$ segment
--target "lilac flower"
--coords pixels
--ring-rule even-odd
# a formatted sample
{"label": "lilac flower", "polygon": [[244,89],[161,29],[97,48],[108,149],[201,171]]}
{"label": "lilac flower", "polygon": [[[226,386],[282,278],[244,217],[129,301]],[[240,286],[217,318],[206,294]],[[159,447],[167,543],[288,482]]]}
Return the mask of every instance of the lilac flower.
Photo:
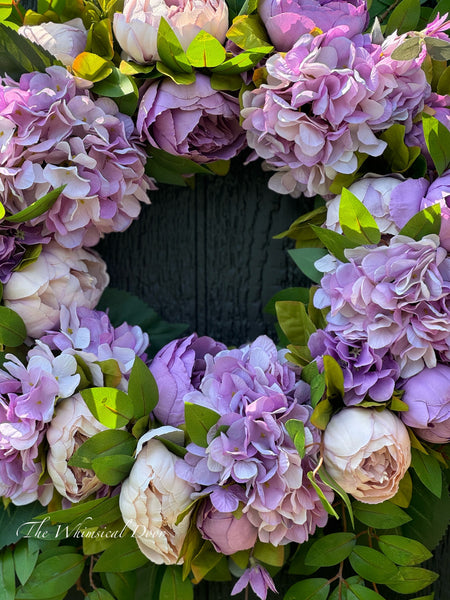
{"label": "lilac flower", "polygon": [[247,142],[264,161],[263,168],[276,171],[268,186],[280,193],[288,193],[296,197],[303,193],[309,196],[329,194],[329,186],[337,173],[353,173],[357,168],[357,152],[379,157],[387,145],[375,136],[376,132],[386,129],[395,123],[404,123],[407,130],[412,127],[412,118],[422,110],[424,97],[428,94],[429,88],[419,60],[395,61],[390,56],[391,48],[372,45],[366,35],[349,40],[341,28],[337,27],[324,34],[316,36],[304,34],[287,54],[276,54],[267,60],[267,83],[255,90],[243,94],[243,126],[247,133]]}
{"label": "lilac flower", "polygon": [[250,584],[255,594],[262,600],[266,600],[268,588],[274,592],[277,593],[274,583],[268,572],[263,567],[258,564],[256,564],[249,568],[248,568],[238,580],[234,586],[231,592],[232,595],[238,594]]}
{"label": "lilac flower", "polygon": [[450,287],[450,260],[445,249],[439,246],[439,238],[435,235],[427,235],[419,241],[398,235],[391,238],[388,246],[370,247],[360,247],[344,251],[349,263],[336,262],[335,269],[324,276],[314,298],[315,307],[320,308],[329,307],[327,331],[339,334],[350,344],[354,342],[367,342],[370,348],[384,352],[388,350],[400,366],[402,378],[410,377],[424,368],[436,366],[436,351],[447,359],[450,355],[448,332],[450,325],[450,313],[448,305],[448,295]]}
{"label": "lilac flower", "polygon": [[194,84],[179,86],[169,79],[152,82],[141,100],[137,120],[137,128],[142,140],[148,141],[151,146],[162,149],[177,156],[183,156],[201,164],[220,159],[227,160],[238,154],[245,147],[245,135],[239,123],[239,103],[238,99],[226,93],[216,91],[212,88],[208,77],[198,73]]}
{"label": "lilac flower", "polygon": [[161,349],[155,356],[150,365],[150,369],[157,383],[159,392],[159,401],[153,412],[156,417],[164,424],[178,426],[184,422],[184,395],[198,388],[205,373],[206,365],[205,358],[206,354],[214,356],[219,352],[226,349],[225,345],[206,336],[198,337],[195,333],[188,337],[172,341]]}
{"label": "lilac flower", "polygon": [[317,362],[320,368],[324,368],[322,357],[326,355],[333,357],[343,369],[345,394],[343,400],[345,405],[352,406],[362,402],[368,395],[373,401],[384,402],[390,399],[394,391],[394,386],[400,374],[399,366],[390,354],[387,348],[381,349],[371,348],[367,341],[360,340],[356,341],[349,341],[339,333],[333,333],[319,330],[311,335],[308,344],[313,358],[318,358]]}
{"label": "lilac flower", "polygon": [[349,39],[363,32],[369,22],[369,16],[365,2],[358,0],[343,1],[342,0],[262,0],[258,5],[258,11],[268,31],[271,40],[277,51],[289,51],[303,34],[307,34],[316,28],[326,32],[333,28],[338,26],[344,31]]}
{"label": "lilac flower", "polygon": [[409,407],[408,411],[400,414],[404,423],[413,428],[417,435],[426,441],[444,444],[450,442],[450,365],[439,364],[433,368],[425,368],[416,375],[405,381],[403,387],[404,391],[403,400]]}
{"label": "lilac flower", "polygon": [[65,190],[50,210],[33,220],[31,224],[44,223],[43,235],[53,234],[60,244],[69,248],[95,245],[103,234],[113,231],[123,231],[139,214],[140,202],[149,203],[146,193],[151,184],[144,174],[145,154],[136,143],[133,120],[119,112],[116,104],[108,98],[93,100],[87,91],[79,87],[82,81],[74,77],[63,67],[49,67],[45,73],[25,73],[17,83],[8,77],[0,81],[0,130],[2,137],[0,172],[2,183],[0,198],[8,211],[17,212],[55,188],[65,185]]}

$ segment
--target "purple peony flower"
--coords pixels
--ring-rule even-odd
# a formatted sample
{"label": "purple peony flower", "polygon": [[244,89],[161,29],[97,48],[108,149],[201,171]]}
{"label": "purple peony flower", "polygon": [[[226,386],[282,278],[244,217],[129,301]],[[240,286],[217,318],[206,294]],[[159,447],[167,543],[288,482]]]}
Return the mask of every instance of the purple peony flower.
{"label": "purple peony flower", "polygon": [[[425,367],[436,367],[436,351],[448,360],[450,353],[448,334],[450,326],[450,312],[448,304],[448,296],[450,288],[450,260],[445,249],[439,246],[439,238],[435,235],[427,235],[419,241],[400,235],[391,238],[389,245],[376,247],[360,247],[344,251],[349,263],[336,262],[333,270],[324,276],[314,298],[314,303],[317,308],[329,307],[327,331],[341,335],[349,344],[367,342],[370,348],[383,352],[389,351],[400,366],[401,376],[405,378],[413,376]],[[315,264],[320,269],[320,260]]]}
{"label": "purple peony flower", "polygon": [[267,83],[255,90],[244,92],[242,116],[248,144],[264,160],[263,169],[276,171],[268,186],[280,193],[288,193],[296,197],[303,193],[309,196],[329,194],[329,186],[338,173],[353,173],[358,167],[357,152],[379,157],[387,145],[375,136],[376,132],[389,128],[394,123],[404,123],[407,130],[412,127],[412,118],[422,110],[424,97],[430,90],[419,60],[395,61],[390,56],[391,48],[371,44],[367,36],[360,35],[351,40],[346,37],[344,31],[337,27],[324,34],[316,36],[304,34],[287,54],[276,54],[267,60]]}
{"label": "purple peony flower", "polygon": [[373,401],[384,402],[390,399],[394,391],[395,383],[399,377],[400,371],[399,367],[386,348],[382,349],[373,349],[367,342],[362,340],[349,342],[345,337],[338,333],[333,333],[319,330],[311,335],[308,345],[313,358],[317,358],[319,368],[323,368],[322,356],[327,355],[333,357],[343,369],[345,394],[343,400],[345,405],[352,406],[362,402],[368,395]]}
{"label": "purple peony flower", "polygon": [[271,40],[277,51],[289,51],[302,35],[311,33],[315,28],[325,32],[337,26],[345,32],[346,37],[351,38],[358,34],[362,33],[368,24],[369,16],[365,2],[361,0],[262,0],[258,5],[258,11],[267,29]]}
{"label": "purple peony flower", "polygon": [[226,349],[225,345],[206,336],[198,337],[195,333],[186,338],[170,342],[156,354],[150,365],[150,369],[157,383],[159,392],[159,401],[154,410],[154,414],[163,424],[177,426],[184,422],[184,394],[198,389],[206,368],[205,355],[215,356],[219,352]]}
{"label": "purple peony flower", "polygon": [[25,73],[17,83],[8,77],[0,81],[0,130],[2,138],[0,168],[0,199],[10,213],[20,211],[53,189],[66,185],[64,191],[50,210],[33,220],[31,224],[44,223],[43,235],[53,234],[60,244],[69,248],[95,245],[105,233],[125,230],[140,213],[140,202],[149,203],[146,193],[151,184],[144,174],[146,156],[136,143],[132,119],[119,112],[116,104],[108,98],[93,100],[87,91],[77,87],[82,80],[76,79],[64,68],[55,66],[47,69],[46,73]]}
{"label": "purple peony flower", "polygon": [[181,86],[168,79],[151,83],[141,100],[137,121],[137,128],[142,140],[147,140],[151,146],[162,149],[174,155],[188,158],[200,163],[205,163],[221,159],[226,160],[236,156],[245,146],[245,135],[239,123],[239,103],[238,99],[226,93],[213,90],[208,77],[197,73],[195,83]]}
{"label": "purple peony flower", "polygon": [[403,400],[409,407],[409,411],[399,414],[405,424],[413,428],[417,435],[428,442],[444,444],[450,442],[450,365],[439,364],[432,368],[426,368],[406,381],[403,386],[404,391]]}

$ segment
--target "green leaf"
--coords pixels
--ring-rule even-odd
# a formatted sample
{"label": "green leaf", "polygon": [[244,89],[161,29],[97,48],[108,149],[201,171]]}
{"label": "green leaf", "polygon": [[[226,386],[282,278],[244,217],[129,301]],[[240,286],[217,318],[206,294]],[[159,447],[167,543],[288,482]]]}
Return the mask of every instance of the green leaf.
{"label": "green leaf", "polygon": [[215,551],[215,550],[210,542],[204,542],[200,550],[193,559],[191,563],[191,569],[194,576],[193,584],[201,581],[205,575],[213,569],[217,565],[220,560],[222,555]]}
{"label": "green leaf", "polygon": [[234,19],[233,23],[227,33],[227,38],[244,50],[247,50],[263,46],[269,46],[270,42],[267,37],[267,33],[261,19],[257,13],[253,15],[242,15]]}
{"label": "green leaf", "polygon": [[339,519],[339,516],[325,496],[323,491],[314,479],[314,475],[312,471],[307,472],[307,476],[314,488],[319,497],[320,500],[323,506],[328,513],[338,519]]}
{"label": "green leaf", "polygon": [[242,79],[239,74],[223,75],[216,73],[211,74],[210,82],[212,89],[219,91],[237,91],[241,89],[242,85]]}
{"label": "green leaf", "polygon": [[153,375],[146,364],[138,357],[136,357],[130,375],[128,387],[128,395],[134,407],[134,418],[138,419],[144,416],[148,416],[158,403],[159,394],[157,385]]}
{"label": "green leaf", "polygon": [[148,562],[148,558],[139,550],[135,537],[128,536],[119,539],[112,545],[104,551],[97,562],[94,567],[94,572],[121,572],[132,571],[144,565]]}
{"label": "green leaf", "polygon": [[293,442],[298,453],[302,459],[305,455],[305,434],[304,423],[296,419],[289,419],[285,424],[286,429],[290,437]]}
{"label": "green leaf", "polygon": [[87,43],[85,48],[86,50],[109,60],[113,59],[114,55],[112,31],[111,24],[111,19],[106,18],[94,23],[92,23],[89,29],[87,37]]}
{"label": "green leaf", "polygon": [[446,61],[450,60],[450,44],[446,40],[442,40],[438,38],[430,37],[425,37],[425,42],[428,54],[432,57],[431,58],[437,61]]}
{"label": "green leaf", "polygon": [[114,572],[102,574],[102,582],[105,578],[109,588],[117,600],[129,600],[135,598],[135,591],[137,583],[137,575],[135,571],[131,571],[124,573],[116,573]]}
{"label": "green leaf", "polygon": [[86,596],[86,600],[115,600],[113,596],[106,590],[101,588],[96,588],[96,589],[92,591]]}
{"label": "green leaf", "polygon": [[437,93],[442,95],[446,95],[450,93],[450,66],[446,67],[442,74],[440,75],[437,86]]}
{"label": "green leaf", "polygon": [[158,61],[156,64],[156,68],[159,73],[168,77],[173,81],[179,85],[189,85],[195,83],[196,79],[196,75],[194,71],[188,73],[181,71],[174,70],[169,67],[164,63]]}
{"label": "green leaf", "polygon": [[285,301],[302,302],[305,304],[307,304],[309,300],[309,289],[301,287],[292,287],[290,288],[286,288],[276,293],[269,301],[264,308],[263,311],[269,314],[276,315],[276,302],[281,301]]}
{"label": "green leaf", "polygon": [[202,447],[207,447],[207,433],[217,422],[220,418],[219,414],[209,408],[188,402],[185,402],[185,421],[186,431],[192,442]]}
{"label": "green leaf", "polygon": [[16,347],[21,345],[25,340],[27,335],[25,323],[19,315],[11,309],[4,306],[0,306],[0,344],[10,347]]}
{"label": "green leaf", "polygon": [[344,377],[342,369],[334,358],[328,355],[323,355],[323,363],[327,398],[334,407],[339,406],[342,402],[344,395]]}
{"label": "green leaf", "polygon": [[400,566],[398,570],[397,576],[389,580],[386,584],[393,591],[403,594],[408,594],[417,592],[432,584],[438,578],[438,574],[432,571],[418,567],[406,567]]}
{"label": "green leaf", "polygon": [[337,232],[319,227],[311,224],[310,227],[325,246],[331,254],[332,254],[339,260],[343,262],[348,262],[348,260],[344,253],[344,250],[357,247],[360,244],[353,242],[347,237]]}
{"label": "green leaf", "polygon": [[15,574],[12,548],[5,548],[0,555],[0,588],[2,600],[15,600]]}
{"label": "green leaf", "polygon": [[186,51],[186,55],[191,65],[198,68],[207,67],[214,67],[219,65],[225,60],[226,56],[225,48],[220,43],[217,39],[207,32],[202,30],[197,34],[188,47]]}
{"label": "green leaf", "polygon": [[411,60],[418,57],[420,53],[422,44],[420,37],[413,37],[408,39],[394,50],[391,55],[392,59],[401,61],[404,60]]}
{"label": "green leaf", "polygon": [[183,580],[182,575],[182,568],[178,566],[168,566],[165,570],[161,584],[159,596],[159,600],[193,600],[194,596],[193,587],[192,583],[187,579]]}
{"label": "green leaf", "polygon": [[321,578],[311,578],[296,583],[290,587],[284,596],[284,600],[325,600],[328,596],[330,586],[327,579]]}
{"label": "green leaf", "polygon": [[439,235],[441,224],[441,209],[440,204],[437,203],[422,210],[413,216],[404,226],[400,231],[398,235],[405,235],[419,241],[425,236],[431,234],[435,234]]}
{"label": "green leaf", "polygon": [[385,583],[397,574],[398,569],[394,563],[382,553],[372,548],[356,545],[349,557],[350,563],[355,572],[366,580],[376,583]]}
{"label": "green leaf", "polygon": [[404,537],[396,535],[381,535],[378,539],[380,550],[389,558],[398,565],[409,566],[419,564],[432,557],[431,553],[424,545],[417,541]]}
{"label": "green leaf", "polygon": [[306,311],[305,305],[301,302],[284,301],[280,301],[275,304],[277,318],[280,326],[287,337],[290,343],[300,346],[306,346],[311,335],[316,331],[316,327],[312,322]]}
{"label": "green leaf", "polygon": [[0,21],[4,21],[7,20],[11,13],[12,9],[12,0],[3,0],[3,1],[0,5]]}
{"label": "green leaf", "polygon": [[315,407],[310,419],[311,422],[314,426],[323,431],[325,430],[329,422],[334,411],[333,407],[329,400],[326,398],[319,402]]}
{"label": "green leaf", "polygon": [[21,271],[27,268],[33,264],[39,257],[42,251],[42,244],[38,244],[34,245],[26,246],[24,254],[20,262],[14,269],[14,271]]}
{"label": "green leaf", "polygon": [[349,591],[347,596],[348,600],[385,600],[382,596],[374,591],[360,584],[355,583],[351,583],[348,589]]}
{"label": "green leaf", "polygon": [[304,562],[308,565],[323,567],[336,565],[347,558],[351,553],[356,542],[356,536],[352,533],[340,532],[326,535],[315,542],[310,549]]}
{"label": "green leaf", "polygon": [[[289,561],[289,568],[288,573],[294,575],[299,575],[308,576],[312,574],[319,569],[318,567],[306,565],[305,560],[311,546],[315,543],[315,539],[311,536],[306,542],[297,545],[297,548],[293,557]],[[243,568],[247,567],[245,565]]]}
{"label": "green leaf", "polygon": [[192,67],[181,45],[174,32],[166,20],[162,16],[160,22],[157,37],[157,45],[158,53],[162,62],[173,72],[190,73],[192,72]]}
{"label": "green leaf", "polygon": [[348,495],[342,488],[328,473],[322,465],[318,472],[319,475],[324,484],[325,484],[337,493],[341,498],[344,502],[348,511],[353,528],[355,527],[353,509]]}
{"label": "green leaf", "polygon": [[388,501],[373,505],[356,501],[352,503],[355,517],[362,523],[370,527],[384,529],[391,529],[403,525],[412,519],[407,513],[397,506]]}
{"label": "green leaf", "polygon": [[49,210],[60,196],[66,186],[64,185],[49,192],[31,204],[26,208],[15,214],[7,216],[5,220],[15,223],[22,223],[33,219],[43,214]]}
{"label": "green leaf", "polygon": [[394,497],[389,500],[402,508],[407,508],[409,505],[411,500],[413,488],[412,480],[408,470],[400,481],[398,490]]}
{"label": "green leaf", "polygon": [[104,483],[111,486],[115,486],[127,477],[134,463],[134,458],[128,455],[118,455],[116,454],[112,456],[103,456],[93,459],[92,463],[92,467],[98,478]]}
{"label": "green leaf", "polygon": [[429,454],[427,455],[420,452],[414,448],[411,449],[412,459],[411,464],[415,472],[425,487],[429,490],[438,498],[440,498],[442,493],[442,472],[439,463],[436,458]]}
{"label": "green leaf", "polygon": [[186,331],[187,325],[178,323],[170,323],[164,320],[151,308],[144,302],[135,296],[125,291],[108,287],[103,294],[97,307],[97,310],[108,310],[108,315],[114,327],[119,327],[124,321],[131,325],[139,325],[148,335],[151,340],[150,355],[153,356],[165,345],[172,340],[182,336],[182,334]]}
{"label": "green leaf", "polygon": [[98,361],[94,362],[100,367],[104,378],[104,386],[113,388],[118,387],[122,379],[122,374],[119,365],[115,359],[109,359],[102,361]]}
{"label": "green leaf", "polygon": [[326,250],[322,248],[298,248],[288,251],[289,256],[292,258],[300,270],[315,283],[319,283],[322,278],[323,274],[315,268],[314,263],[328,254]]}
{"label": "green leaf", "polygon": [[144,65],[136,63],[132,61],[128,61],[122,60],[119,66],[120,71],[125,75],[135,77],[133,76],[143,75],[151,73],[155,69],[154,65],[150,65],[148,64]]}
{"label": "green leaf", "polygon": [[403,0],[392,12],[386,26],[385,35],[389,35],[395,31],[396,31],[400,34],[415,30],[419,22],[421,9],[420,2],[419,0]]}
{"label": "green leaf", "polygon": [[258,540],[257,540],[252,553],[255,559],[260,561],[266,564],[278,567],[282,567],[285,561],[285,551],[284,546],[281,545],[276,547],[269,543],[264,543]]}
{"label": "green leaf", "polygon": [[388,144],[383,153],[383,157],[389,164],[392,172],[398,172],[402,173],[409,169],[416,160],[420,154],[420,148],[415,146],[411,147],[405,144],[405,126],[398,123],[396,123],[383,132],[379,137]]}
{"label": "green leaf", "polygon": [[47,600],[52,597],[59,595],[72,587],[76,582],[82,573],[84,565],[84,557],[76,553],[68,553],[66,554],[54,556],[40,562],[38,564],[25,585],[19,588],[16,595],[16,600]]}
{"label": "green leaf", "polygon": [[422,122],[425,141],[437,171],[440,176],[443,173],[447,167],[450,161],[450,131],[435,118],[423,113],[422,118]]}
{"label": "green leaf", "polygon": [[121,98],[135,93],[135,87],[133,84],[132,80],[129,76],[125,75],[117,68],[113,67],[107,77],[104,78],[96,83],[92,89],[97,94],[103,96],[114,98]]}
{"label": "green leaf", "polygon": [[35,44],[2,23],[0,23],[0,74],[7,74],[15,80],[19,80],[22,74],[37,71],[44,72],[47,67],[54,65],[63,65],[55,57],[41,47]]}
{"label": "green leaf", "polygon": [[89,409],[95,418],[106,427],[113,428],[120,428],[128,424],[129,420],[133,417],[133,406],[125,392],[112,388],[100,387],[82,390],[81,395]]}
{"label": "green leaf", "polygon": [[105,59],[92,52],[81,52],[75,59],[72,64],[73,73],[77,76],[95,83],[105,79],[111,74],[114,68],[111,61]]}
{"label": "green leaf", "polygon": [[33,540],[29,539],[23,539],[15,546],[14,553],[14,565],[17,576],[21,584],[24,585],[28,580],[35,567],[39,554],[39,548]]}
{"label": "green leaf", "polygon": [[212,73],[219,73],[223,75],[228,75],[240,73],[249,70],[264,58],[268,54],[273,50],[273,46],[267,46],[262,46],[243,51],[243,52],[223,62],[223,63],[212,69]]}
{"label": "green leaf", "polygon": [[359,245],[370,244],[378,244],[381,238],[381,235],[377,223],[363,203],[351,192],[343,187],[339,207],[339,219],[344,235],[352,242]]}

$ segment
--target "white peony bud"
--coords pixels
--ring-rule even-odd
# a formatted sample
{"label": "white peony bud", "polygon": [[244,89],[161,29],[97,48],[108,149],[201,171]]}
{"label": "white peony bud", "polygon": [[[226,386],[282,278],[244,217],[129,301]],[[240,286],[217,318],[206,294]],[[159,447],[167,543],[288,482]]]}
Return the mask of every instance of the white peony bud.
{"label": "white peony bud", "polygon": [[188,514],[178,525],[174,525],[178,515],[191,503],[191,494],[194,490],[193,486],[178,477],[175,472],[175,464],[178,459],[159,440],[151,439],[142,448],[128,478],[123,482],[119,501],[123,519],[126,524],[133,532],[141,551],[155,564],[176,564],[189,524]]}
{"label": "white peony bud", "polygon": [[411,462],[410,441],[407,430],[401,420],[388,410],[379,411],[375,409],[353,407],[343,409],[330,420],[323,437],[325,466],[328,472],[344,490],[363,502],[370,504],[380,503],[393,497],[397,492],[400,481],[406,472]]}
{"label": "white peony bud", "polygon": [[47,469],[55,487],[60,494],[74,503],[83,500],[101,488],[104,484],[100,481],[92,470],[68,466],[68,462],[77,449],[88,439],[107,428],[94,418],[80,395],[76,395],[70,398],[66,398],[57,405],[55,415],[46,434],[49,445],[49,451],[47,457]]}

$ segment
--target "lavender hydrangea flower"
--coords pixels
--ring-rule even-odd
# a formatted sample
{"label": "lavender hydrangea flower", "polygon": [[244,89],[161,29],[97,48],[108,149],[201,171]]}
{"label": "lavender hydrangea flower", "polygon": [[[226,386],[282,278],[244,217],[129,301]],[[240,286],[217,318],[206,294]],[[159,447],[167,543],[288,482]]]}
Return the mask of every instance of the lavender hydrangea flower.
{"label": "lavender hydrangea flower", "polygon": [[352,40],[348,40],[341,28],[337,27],[319,36],[304,34],[287,54],[276,54],[267,60],[267,82],[255,90],[243,94],[243,126],[247,133],[247,142],[264,161],[263,169],[276,171],[268,186],[280,193],[288,193],[296,197],[303,193],[308,196],[329,194],[329,186],[337,173],[353,173],[357,168],[357,151],[378,157],[387,145],[374,135],[396,123],[402,123],[409,131],[414,116],[422,110],[424,97],[428,95],[430,89],[421,66],[421,59],[402,61],[393,60],[390,55],[397,43],[397,39],[390,39],[388,47],[372,45],[366,36],[358,36]]}
{"label": "lavender hydrangea flower", "polygon": [[25,73],[18,83],[7,77],[0,81],[0,130],[2,138],[0,172],[2,182],[0,199],[9,211],[18,212],[53,189],[66,185],[63,193],[49,211],[32,220],[31,224],[44,223],[43,235],[52,234],[60,244],[69,248],[95,245],[105,233],[125,230],[140,211],[140,203],[149,203],[146,193],[151,184],[144,174],[145,154],[137,144],[131,118],[118,112],[117,104],[107,98],[92,100],[87,90],[77,87],[82,83],[63,68],[54,66],[47,69],[45,73]]}
{"label": "lavender hydrangea flower", "polygon": [[[219,352],[215,357],[206,356],[207,369],[199,390],[185,394],[185,401],[208,407],[222,416],[207,434],[208,447],[204,448],[192,443],[187,446],[188,454],[176,464],[177,474],[188,482],[202,487],[201,495],[210,494],[209,498],[214,509],[224,514],[237,510],[240,500],[244,503],[243,511],[252,525],[257,529],[259,540],[275,545],[305,541],[317,526],[324,526],[328,516],[306,474],[314,468],[321,435],[309,422],[312,410],[309,405],[299,404],[296,398],[295,373],[290,369],[269,338],[262,336],[253,343],[240,349]],[[287,432],[285,424],[290,418],[304,422],[306,441],[306,456],[302,460]],[[324,486],[324,494],[331,499],[333,493]],[[298,397],[305,397],[302,385]]]}
{"label": "lavender hydrangea flower", "polygon": [[186,393],[197,390],[205,373],[206,365],[205,358],[206,354],[214,356],[219,352],[226,349],[225,345],[207,336],[198,337],[195,333],[188,337],[173,341],[166,345],[156,354],[149,367],[156,381],[159,392],[159,401],[153,412],[158,420],[167,425],[178,426],[184,422],[184,403],[183,399]]}
{"label": "lavender hydrangea flower", "polygon": [[344,375],[344,388],[345,394],[343,400],[345,405],[351,406],[361,403],[368,395],[373,401],[384,402],[390,399],[394,391],[395,383],[398,379],[400,374],[399,366],[389,353],[387,348],[379,349],[371,348],[367,341],[349,341],[342,334],[327,332],[323,330],[319,330],[312,334],[308,342],[308,346],[313,358],[318,358],[317,362],[320,369],[324,368],[322,357],[326,355],[333,357],[341,367]]}
{"label": "lavender hydrangea flower", "polygon": [[208,77],[198,73],[194,84],[179,86],[169,79],[153,82],[148,88],[141,101],[137,119],[137,128],[142,140],[148,141],[151,146],[162,149],[174,155],[185,157],[200,163],[205,163],[221,159],[226,160],[235,156],[245,147],[245,134],[239,123],[239,103],[238,99],[226,93],[217,91],[212,88]]}
{"label": "lavender hydrangea flower", "polygon": [[309,33],[316,28],[326,32],[333,28],[338,26],[346,32],[346,36],[350,39],[356,35],[362,33],[368,24],[369,16],[365,2],[361,0],[262,0],[258,5],[258,11],[267,29],[271,40],[277,51],[289,51],[303,34]]}
{"label": "lavender hydrangea flower", "polygon": [[[448,296],[450,288],[450,260],[445,249],[440,246],[438,235],[427,235],[418,242],[406,236],[392,236],[389,245],[376,247],[360,247],[344,251],[349,263],[336,262],[334,269],[322,278],[321,285],[314,297],[314,303],[317,308],[329,307],[327,331],[340,334],[349,343],[367,342],[370,348],[381,351],[389,351],[400,366],[402,378],[410,377],[427,367],[436,367],[436,351],[448,360],[450,353],[448,334],[450,326],[450,312],[448,304]],[[316,265],[320,269],[320,261]]]}

